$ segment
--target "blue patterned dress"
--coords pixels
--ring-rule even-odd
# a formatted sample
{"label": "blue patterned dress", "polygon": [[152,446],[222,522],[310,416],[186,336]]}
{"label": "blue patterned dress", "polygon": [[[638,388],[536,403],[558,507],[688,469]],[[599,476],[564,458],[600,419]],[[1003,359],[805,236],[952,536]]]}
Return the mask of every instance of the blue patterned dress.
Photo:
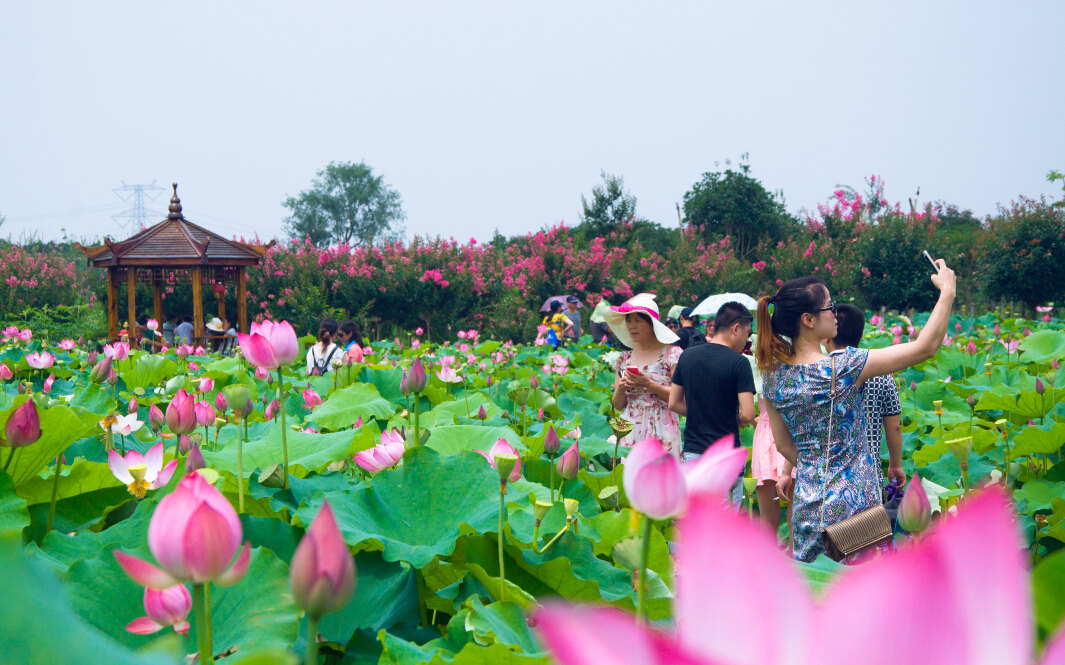
{"label": "blue patterned dress", "polygon": [[780,365],[764,377],[764,395],[780,415],[792,435],[799,455],[793,501],[793,557],[810,562],[824,550],[821,538],[824,528],[881,502],[879,460],[874,460],[865,439],[864,389],[856,383],[867,359],[868,350],[849,348],[834,354],[836,375],[834,408],[830,446],[827,450],[832,370],[829,358],[810,364]]}

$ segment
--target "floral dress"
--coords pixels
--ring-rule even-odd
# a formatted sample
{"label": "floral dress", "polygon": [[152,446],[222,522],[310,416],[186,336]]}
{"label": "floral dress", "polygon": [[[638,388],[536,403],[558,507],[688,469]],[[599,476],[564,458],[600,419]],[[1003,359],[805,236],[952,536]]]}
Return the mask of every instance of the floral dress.
{"label": "floral dress", "polygon": [[[868,350],[850,347],[833,355],[835,363],[835,381],[834,400],[830,399],[833,366],[828,358],[812,364],[780,365],[765,376],[764,395],[781,416],[792,436],[798,452],[797,472],[793,499],[793,557],[810,563],[823,551],[822,534],[823,528],[881,503],[879,462],[875,461],[865,441],[864,391],[858,384],[858,378],[867,360]],[[828,428],[830,407],[833,403],[831,433]]]}
{"label": "floral dress", "polygon": [[[659,439],[666,450],[679,458],[682,447],[682,439],[677,415],[669,409],[668,402],[641,387],[626,390],[627,405],[620,415],[634,424],[632,432],[621,439],[620,444],[624,446],[631,446],[644,438],[653,437]],[[662,349],[656,363],[640,367],[641,372],[649,376],[651,380],[668,388],[672,385],[670,377],[682,351],[678,346],[668,345]],[[619,380],[627,366],[631,366],[631,350],[621,354],[615,363],[614,368]]]}

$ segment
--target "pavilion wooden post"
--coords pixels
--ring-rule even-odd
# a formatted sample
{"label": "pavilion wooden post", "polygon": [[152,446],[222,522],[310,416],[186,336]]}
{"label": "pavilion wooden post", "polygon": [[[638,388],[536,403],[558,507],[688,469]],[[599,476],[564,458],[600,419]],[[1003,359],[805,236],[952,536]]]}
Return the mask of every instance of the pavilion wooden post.
{"label": "pavilion wooden post", "polygon": [[202,290],[202,267],[196,266],[191,269],[192,277],[193,305],[194,311],[194,333],[197,344],[202,344],[204,331]]}
{"label": "pavilion wooden post", "polygon": [[107,267],[107,296],[108,300],[107,304],[109,337],[113,340],[117,339],[118,335],[118,311],[116,277],[116,269],[112,267]]}
{"label": "pavilion wooden post", "polygon": [[225,294],[224,293],[219,296],[216,296],[218,301],[218,317],[221,321],[226,322]]}
{"label": "pavilion wooden post", "polygon": [[153,317],[161,327],[163,322],[162,301],[162,294],[160,281],[158,278],[154,278],[152,283],[153,289]]}
{"label": "pavilion wooden post", "polygon": [[236,298],[239,328],[239,333],[248,334],[247,323],[246,290],[246,270],[244,266],[240,266],[238,269],[236,291]]}
{"label": "pavilion wooden post", "polygon": [[136,302],[135,297],[136,277],[135,270],[132,266],[127,268],[126,274],[128,306],[128,316],[127,327],[129,339],[131,343],[136,339]]}

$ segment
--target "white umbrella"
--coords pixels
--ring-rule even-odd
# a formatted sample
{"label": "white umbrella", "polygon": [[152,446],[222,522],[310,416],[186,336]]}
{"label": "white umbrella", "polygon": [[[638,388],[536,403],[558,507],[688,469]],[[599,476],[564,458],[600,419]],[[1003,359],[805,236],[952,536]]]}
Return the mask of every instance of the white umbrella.
{"label": "white umbrella", "polygon": [[693,311],[693,315],[712,317],[716,315],[721,306],[729,302],[736,302],[746,307],[753,312],[757,309],[757,301],[748,295],[741,293],[724,293],[710,296],[698,304]]}
{"label": "white umbrella", "polygon": [[667,318],[679,319],[681,313],[685,307],[684,305],[673,305],[669,310],[667,314]]}

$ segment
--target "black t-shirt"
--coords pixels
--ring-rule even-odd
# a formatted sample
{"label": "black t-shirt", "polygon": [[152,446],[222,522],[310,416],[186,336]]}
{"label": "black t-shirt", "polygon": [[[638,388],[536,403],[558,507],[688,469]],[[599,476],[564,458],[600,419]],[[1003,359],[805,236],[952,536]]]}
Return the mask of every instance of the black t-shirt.
{"label": "black t-shirt", "polygon": [[694,345],[706,343],[707,341],[704,335],[697,329],[693,327],[687,327],[681,326],[676,332],[679,338],[677,342],[672,343],[682,349],[686,349]]}
{"label": "black t-shirt", "polygon": [[671,381],[684,388],[687,411],[683,451],[690,453],[701,454],[713,443],[727,434],[735,434],[735,445],[739,445],[738,395],[745,392],[754,393],[755,389],[752,370],[746,357],[721,344],[710,342],[689,347],[680,356]]}

